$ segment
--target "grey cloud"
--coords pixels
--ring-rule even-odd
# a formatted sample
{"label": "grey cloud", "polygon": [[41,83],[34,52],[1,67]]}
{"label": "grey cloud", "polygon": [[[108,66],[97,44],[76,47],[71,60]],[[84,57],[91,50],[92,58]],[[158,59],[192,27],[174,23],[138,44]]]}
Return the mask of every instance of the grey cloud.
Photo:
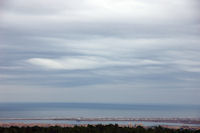
{"label": "grey cloud", "polygon": [[[48,1],[31,0],[28,2],[24,0],[7,0],[0,8],[0,85],[0,89],[2,93],[20,96],[18,89],[25,94],[37,93],[42,87],[53,92],[45,94],[46,90],[40,94],[47,97],[40,100],[49,101],[51,93],[61,94],[57,90],[67,93],[80,95],[80,89],[86,90],[83,97],[87,97],[87,93],[95,94],[95,90],[100,91],[101,88],[110,92],[105,99],[109,100],[108,102],[114,101],[109,98],[114,90],[116,96],[114,99],[123,99],[125,94],[127,97],[123,102],[132,101],[155,102],[154,95],[163,102],[167,102],[167,99],[161,99],[166,94],[165,98],[171,96],[176,100],[174,93],[177,95],[177,99],[181,99],[186,103],[191,103],[198,98],[192,98],[195,92],[199,91],[200,61],[199,56],[200,44],[199,10],[199,2],[196,0],[177,0],[173,1],[165,0],[161,1],[155,0],[126,0],[122,1],[110,0],[105,1],[99,0],[80,0],[68,1],[62,0],[54,1],[52,0]],[[58,100],[67,100],[81,101],[72,96],[68,99],[62,96],[55,98]],[[189,97],[191,97],[190,101],[185,100],[181,97],[186,95],[191,90]],[[147,99],[142,100],[138,97],[145,97],[146,93],[150,95]],[[105,101],[98,96],[94,101]],[[129,93],[121,93],[123,89],[127,89]],[[159,92],[162,96],[157,96],[155,92]],[[176,93],[182,89],[180,96]],[[3,89],[5,87],[11,90]],[[131,94],[138,98],[132,97]],[[5,96],[2,100],[6,100]],[[27,100],[26,96],[23,100]],[[181,104],[181,100],[177,101]]]}

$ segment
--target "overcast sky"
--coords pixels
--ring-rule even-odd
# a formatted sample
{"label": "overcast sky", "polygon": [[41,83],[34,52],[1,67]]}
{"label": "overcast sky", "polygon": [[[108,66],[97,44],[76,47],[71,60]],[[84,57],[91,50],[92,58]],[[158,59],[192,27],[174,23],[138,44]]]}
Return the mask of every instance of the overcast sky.
{"label": "overcast sky", "polygon": [[200,18],[199,14],[200,4],[197,0],[0,0],[0,102],[89,102],[112,103],[140,103],[183,104],[199,104],[200,98]]}

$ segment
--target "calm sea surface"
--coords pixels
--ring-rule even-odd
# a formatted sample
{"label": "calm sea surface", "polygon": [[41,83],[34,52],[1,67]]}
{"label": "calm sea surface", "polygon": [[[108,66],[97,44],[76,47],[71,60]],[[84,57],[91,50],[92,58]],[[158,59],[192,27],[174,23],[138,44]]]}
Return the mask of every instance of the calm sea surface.
{"label": "calm sea surface", "polygon": [[[196,105],[150,105],[128,104],[104,104],[84,103],[0,103],[0,118],[69,118],[73,117],[77,118],[82,117],[92,118],[97,117],[123,117],[150,118],[158,117],[163,118],[163,117],[168,118],[176,117],[183,118],[200,118],[200,106]],[[37,121],[36,120],[33,122],[55,123],[66,123],[66,121],[53,121],[49,120]],[[77,123],[78,122],[72,121],[68,121],[68,123],[73,124]],[[22,122],[26,122],[27,123],[31,121],[29,121],[21,120]],[[15,121],[11,121],[7,120],[7,122],[16,122],[16,119]],[[86,123],[92,124],[96,122],[94,122],[88,122]],[[122,122],[124,123],[116,122],[119,123],[120,124],[127,123],[129,122]],[[86,122],[81,122],[80,124],[84,124]],[[107,124],[108,122],[101,122]],[[114,122],[110,122],[108,123],[116,123]],[[147,124],[148,126],[148,121]]]}

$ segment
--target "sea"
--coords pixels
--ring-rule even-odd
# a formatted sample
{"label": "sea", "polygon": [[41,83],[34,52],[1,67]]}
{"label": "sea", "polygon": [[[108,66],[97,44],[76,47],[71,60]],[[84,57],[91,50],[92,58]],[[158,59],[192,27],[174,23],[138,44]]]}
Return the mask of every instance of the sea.
{"label": "sea", "polygon": [[[165,105],[157,104],[114,104],[92,103],[0,103],[0,122],[9,123],[15,122],[24,123],[39,123],[62,124],[118,124],[136,124],[141,123],[147,126],[152,126],[161,124],[164,125],[179,125],[196,126],[200,126],[200,124],[193,124],[171,123],[152,122],[120,121],[88,121],[66,120],[49,120],[55,118],[59,119],[60,118],[200,118],[200,105],[168,105],[170,104]],[[47,120],[16,120],[19,119],[49,119]]]}

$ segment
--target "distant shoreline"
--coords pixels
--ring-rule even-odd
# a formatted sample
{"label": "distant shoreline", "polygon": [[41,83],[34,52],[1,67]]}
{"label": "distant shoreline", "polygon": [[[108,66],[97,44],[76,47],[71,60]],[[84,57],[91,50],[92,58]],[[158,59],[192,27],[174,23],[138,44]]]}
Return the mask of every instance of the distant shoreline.
{"label": "distant shoreline", "polygon": [[104,118],[86,118],[80,117],[78,118],[0,118],[0,121],[13,120],[47,120],[62,121],[60,120],[65,121],[132,121],[149,122],[158,122],[173,123],[190,124],[200,124],[200,118],[106,118],[108,117]]}

